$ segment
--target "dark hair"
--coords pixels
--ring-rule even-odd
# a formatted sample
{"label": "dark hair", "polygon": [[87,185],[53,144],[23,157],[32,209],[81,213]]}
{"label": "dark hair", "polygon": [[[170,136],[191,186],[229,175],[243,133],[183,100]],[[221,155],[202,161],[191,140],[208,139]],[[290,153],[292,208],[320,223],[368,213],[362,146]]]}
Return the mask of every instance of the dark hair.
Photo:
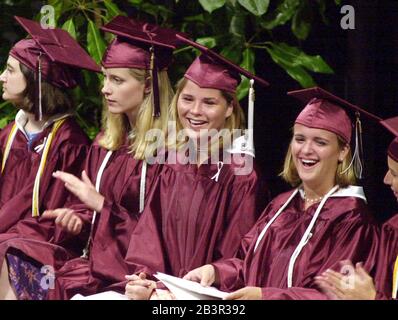
{"label": "dark hair", "polygon": [[[41,89],[42,110],[44,117],[49,117],[58,114],[66,113],[72,111],[73,101],[71,95],[64,89],[59,88],[47,82],[42,80]],[[20,66],[21,71],[25,77],[27,85],[25,90],[23,91],[22,96],[24,97],[22,105],[20,106],[24,111],[37,114],[38,109],[37,86],[35,80],[35,75],[33,71],[21,63]]]}

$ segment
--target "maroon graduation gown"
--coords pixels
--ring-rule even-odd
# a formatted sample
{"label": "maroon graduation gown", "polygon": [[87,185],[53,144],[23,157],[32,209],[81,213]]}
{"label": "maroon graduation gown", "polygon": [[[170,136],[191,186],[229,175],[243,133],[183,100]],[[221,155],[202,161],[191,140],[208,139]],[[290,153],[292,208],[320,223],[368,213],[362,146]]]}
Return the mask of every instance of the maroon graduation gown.
{"label": "maroon graduation gown", "polygon": [[268,206],[255,226],[244,238],[241,249],[245,256],[244,260],[236,258],[213,263],[220,277],[221,290],[233,291],[246,286],[262,287],[262,299],[326,299],[326,296],[319,291],[314,282],[314,277],[329,268],[339,270],[339,261],[346,259],[356,262],[363,261],[367,270],[373,270],[375,262],[375,253],[374,246],[377,242],[377,229],[370,216],[364,200],[354,197],[332,197],[327,200],[312,230],[312,236],[297,258],[293,271],[293,280],[291,289],[287,285],[287,277],[289,261],[310,222],[317,207],[317,203],[304,211],[304,200],[297,194],[283,212],[270,226],[254,253],[254,247],[256,240],[266,224],[286,201],[292,192],[287,192],[276,197]]}
{"label": "maroon graduation gown", "polygon": [[[52,124],[42,131],[29,149],[25,135],[19,129],[16,134],[4,170],[0,178],[0,233],[6,232],[22,220],[35,220],[32,216],[32,198],[34,182],[42,154],[34,151],[35,147],[43,143],[44,139],[52,129]],[[86,157],[90,143],[89,139],[73,118],[68,117],[59,129],[53,139],[44,170],[40,183],[39,201],[40,205],[40,212],[61,207],[64,205],[69,193],[64,186],[63,182],[52,177],[52,173],[58,170],[66,171],[76,175],[80,175],[83,163]],[[14,123],[13,121],[0,132],[0,144],[3,154],[9,133]],[[46,237],[46,230],[40,230],[41,236]],[[22,230],[12,232],[24,232]],[[37,232],[33,231],[32,236]]]}
{"label": "maroon graduation gown", "polygon": [[[165,164],[150,197],[139,222],[132,235],[126,259],[129,274],[136,273],[143,271],[149,274],[159,271],[178,276],[182,276],[191,269],[224,258],[233,257],[238,249],[241,239],[253,225],[268,201],[268,191],[263,180],[259,178],[258,170],[254,169],[249,175],[235,175],[235,170],[240,166],[233,162],[222,167],[217,181],[211,178],[218,172],[217,164],[203,164],[199,167],[195,164]],[[124,292],[124,281],[110,288]]]}
{"label": "maroon graduation gown", "polygon": [[[55,290],[50,290],[49,299],[68,299],[77,293],[87,295],[96,293],[104,287],[125,275],[127,271],[125,266],[124,259],[132,232],[140,216],[139,207],[140,183],[143,162],[135,159],[129,151],[126,138],[126,144],[118,150],[113,152],[103,173],[99,192],[105,197],[104,207],[97,217],[90,249],[89,260],[82,258],[71,259],[61,268],[56,271]],[[94,182],[107,150],[94,143],[89,155],[86,165],[89,175]],[[146,177],[145,200],[149,193],[159,169],[160,165],[148,165]]]}
{"label": "maroon graduation gown", "polygon": [[[59,246],[46,243],[54,237],[55,227],[53,220],[41,221],[41,218],[33,218],[31,213],[33,186],[42,154],[34,151],[35,146],[42,144],[44,139],[52,129],[52,124],[41,132],[29,149],[26,137],[20,130],[17,131],[4,171],[0,179],[0,201],[1,205],[0,214],[0,266],[3,262],[5,255],[9,248],[15,248],[29,254],[33,245],[35,249],[32,257],[36,258],[42,256],[46,257],[46,264],[55,265],[57,260],[61,261],[70,258],[65,250],[52,251]],[[59,129],[54,137],[48,154],[47,161],[41,180],[39,198],[40,212],[49,209],[53,209],[64,206],[69,193],[62,182],[52,177],[52,173],[57,170],[67,171],[77,175],[81,172],[82,166],[87,154],[90,142],[87,136],[73,118],[68,117]],[[6,141],[14,122],[4,128],[0,134],[0,144],[4,153]]]}
{"label": "maroon graduation gown", "polygon": [[375,284],[377,292],[376,299],[392,299],[393,277],[394,265],[397,258],[398,252],[398,213],[391,218],[383,224],[381,234],[381,238],[378,258],[377,269],[375,279]]}

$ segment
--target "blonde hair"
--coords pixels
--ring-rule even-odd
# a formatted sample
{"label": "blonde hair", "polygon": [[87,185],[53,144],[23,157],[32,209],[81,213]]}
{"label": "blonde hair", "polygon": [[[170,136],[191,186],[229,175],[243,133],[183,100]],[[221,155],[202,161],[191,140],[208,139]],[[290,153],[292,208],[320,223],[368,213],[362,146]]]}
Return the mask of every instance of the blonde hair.
{"label": "blonde hair", "polygon": [[[99,143],[101,146],[109,150],[116,150],[120,148],[124,142],[126,134],[129,134],[130,152],[134,154],[134,158],[143,160],[145,155],[152,154],[157,150],[157,145],[150,141],[147,141],[146,136],[147,131],[151,129],[158,129],[163,130],[167,127],[168,107],[173,96],[173,90],[166,70],[158,72],[158,82],[161,116],[158,118],[153,117],[154,104],[153,103],[153,92],[152,87],[149,93],[145,95],[143,101],[139,107],[134,127],[130,129],[130,125],[127,116],[123,114],[112,114],[104,104],[102,123],[104,134]],[[146,83],[149,78],[149,71],[147,70],[130,68],[129,71],[131,75],[141,83]]]}
{"label": "blonde hair", "polygon": [[[245,129],[245,118],[244,113],[235,94],[228,92],[220,90],[222,96],[226,99],[227,105],[232,104],[233,111],[231,115],[226,119],[225,124],[223,129],[226,129],[230,130],[231,134],[234,129]],[[184,77],[177,82],[176,88],[176,92],[171,102],[169,110],[169,121],[176,121],[176,131],[178,132],[184,129],[182,125],[178,116],[178,112],[177,105],[179,97],[186,84],[188,80]],[[175,145],[175,141],[171,141],[168,145],[168,147],[179,149],[184,143],[184,141],[178,142]]]}
{"label": "blonde hair", "polygon": [[[349,185],[354,185],[356,182],[356,178],[353,165],[350,166],[352,158],[351,150],[349,150],[346,156],[343,161],[338,163],[335,176],[335,183],[341,187],[345,187]],[[284,163],[283,170],[279,175],[280,176],[293,187],[297,187],[302,182],[297,171],[297,169],[294,163],[291,148],[291,144],[290,142]],[[339,149],[342,150],[347,144],[337,135]]]}

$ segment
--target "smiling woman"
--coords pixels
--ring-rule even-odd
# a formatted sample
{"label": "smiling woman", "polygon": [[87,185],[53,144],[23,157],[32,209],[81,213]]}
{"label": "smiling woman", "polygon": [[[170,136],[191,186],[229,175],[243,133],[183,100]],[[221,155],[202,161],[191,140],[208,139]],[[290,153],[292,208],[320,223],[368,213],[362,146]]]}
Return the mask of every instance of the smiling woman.
{"label": "smiling woman", "polygon": [[[346,187],[350,185],[354,185],[356,180],[350,144],[351,138],[351,121],[345,111],[340,107],[336,107],[327,100],[323,101],[319,99],[314,98],[296,119],[293,129],[293,137],[285,158],[284,169],[281,176],[294,187],[302,184],[307,199],[320,199],[335,185],[342,187]],[[297,95],[299,99],[303,95],[302,91],[298,91]],[[291,95],[296,95],[293,91]]]}
{"label": "smiling woman", "polygon": [[226,299],[326,299],[326,295],[317,289],[313,278],[319,271],[337,267],[340,260],[349,258],[355,261],[364,261],[367,269],[373,271],[375,260],[374,256],[377,233],[366,205],[366,199],[361,187],[353,186],[353,166],[349,159],[349,145],[351,137],[351,121],[345,110],[351,110],[351,104],[319,88],[312,88],[289,93],[307,104],[295,121],[292,140],[285,161],[284,170],[281,175],[296,188],[292,191],[279,195],[269,204],[256,224],[244,238],[241,248],[243,258],[221,260],[191,271],[184,277],[207,285],[216,284],[226,291],[235,291]]}
{"label": "smiling woman", "polygon": [[305,209],[313,203],[321,201],[324,195],[336,184],[342,187],[355,184],[355,177],[352,166],[350,166],[352,158],[350,148],[346,141],[332,132],[322,129],[312,128],[296,123],[293,130],[293,137],[286,158],[285,165],[284,178],[293,185],[298,185],[302,183],[306,200]]}
{"label": "smiling woman", "polygon": [[[241,129],[244,122],[243,114],[236,97],[236,90],[239,83],[241,73],[259,82],[264,80],[260,79],[213,52],[211,57],[207,51],[194,60],[179,83],[170,107],[170,120],[175,121],[177,130],[185,129],[189,132],[186,140],[176,143],[172,141],[168,146],[168,160],[177,158],[177,162],[168,161],[163,167],[147,205],[132,235],[126,259],[128,270],[132,275],[125,278],[129,281],[113,285],[118,289],[125,288],[127,297],[134,299],[148,299],[156,286],[152,274],[158,271],[181,277],[190,269],[223,258],[231,257],[235,255],[242,237],[252,226],[268,200],[267,189],[255,165],[246,175],[236,173],[244,164],[234,160],[226,161],[232,151],[219,145],[203,149],[198,142],[209,131]],[[191,142],[194,146],[193,151],[194,158],[192,162],[179,160],[192,160],[187,154],[186,145]],[[238,149],[239,157],[245,162],[254,160],[242,149]],[[212,161],[214,155],[219,156],[217,161]],[[198,45],[185,39],[192,46]]]}
{"label": "smiling woman", "polygon": [[178,117],[181,124],[184,128],[189,129],[190,137],[194,139],[200,138],[200,131],[204,132],[212,129],[221,130],[225,125],[226,119],[232,115],[234,107],[230,101],[227,101],[223,92],[219,90],[210,88],[201,88],[196,84],[190,80],[183,80],[181,87],[180,93],[178,97],[177,106]]}
{"label": "smiling woman", "polygon": [[[306,201],[305,210],[310,205],[315,202],[315,198],[319,202],[323,197],[336,183],[336,175],[338,164],[344,161],[350,149],[348,145],[344,142],[335,134],[326,130],[320,129],[310,128],[297,123],[294,127],[294,135],[291,144],[291,151],[294,164],[303,186]],[[346,187],[349,183],[340,184],[341,187]],[[355,181],[354,179],[351,183],[352,185]]]}
{"label": "smiling woman", "polygon": [[[197,150],[205,150],[210,152],[216,152],[210,150],[213,146],[217,149],[222,146],[222,141],[214,146],[210,145],[203,145],[203,137],[209,136],[215,132],[219,133],[222,129],[226,129],[232,137],[233,129],[243,129],[245,123],[243,110],[241,108],[239,103],[234,95],[226,91],[213,88],[201,87],[193,81],[187,78],[183,78],[178,82],[175,96],[172,102],[172,107],[170,111],[170,119],[176,119],[176,124],[177,132],[184,131]],[[168,148],[181,148],[188,140],[180,141],[175,146],[173,140]],[[197,153],[198,157],[197,161],[200,163],[200,153]],[[204,154],[203,158],[207,159],[208,154]]]}

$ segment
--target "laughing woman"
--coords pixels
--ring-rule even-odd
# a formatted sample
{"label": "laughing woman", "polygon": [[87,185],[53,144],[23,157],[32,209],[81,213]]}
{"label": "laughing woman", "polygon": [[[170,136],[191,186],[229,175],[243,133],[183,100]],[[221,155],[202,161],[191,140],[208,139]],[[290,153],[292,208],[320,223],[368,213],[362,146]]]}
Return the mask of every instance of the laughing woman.
{"label": "laughing woman", "polygon": [[[3,269],[2,278],[4,283],[4,274],[9,271],[10,285],[8,292],[13,291],[18,299],[67,299],[77,292],[85,294],[95,293],[103,285],[113,281],[114,277],[123,277],[126,271],[122,262],[127,249],[129,237],[137,222],[144,205],[144,201],[150,190],[153,179],[157,174],[158,166],[146,165],[145,154],[153,152],[145,138],[146,131],[153,128],[161,129],[165,123],[169,104],[173,94],[166,70],[171,61],[173,48],[176,42],[175,32],[147,24],[138,23],[125,17],[118,16],[101,29],[117,36],[108,47],[102,61],[104,80],[102,91],[105,102],[103,113],[103,128],[90,149],[81,178],[67,172],[58,171],[53,174],[75,197],[70,200],[65,207],[46,211],[41,218],[50,220],[54,218],[57,226],[56,234],[50,243],[32,243],[17,240],[9,241],[6,245],[20,249],[17,253],[7,254],[8,270]],[[52,266],[55,272],[55,288],[49,290],[40,286],[40,268],[43,264]],[[36,277],[29,283],[21,283],[21,279],[27,266]],[[14,261],[22,254],[29,263],[19,264]],[[153,43],[152,37],[158,38],[159,34],[169,37]],[[153,86],[158,86],[158,104],[154,96]],[[152,59],[156,59],[157,69],[150,69]],[[155,57],[151,54],[153,45],[155,49]],[[82,253],[83,248],[83,254],[80,258],[75,256]],[[145,31],[151,29],[150,35]]]}
{"label": "laughing woman", "polygon": [[203,285],[217,285],[223,290],[232,292],[226,299],[322,299],[327,297],[316,288],[313,278],[319,271],[335,267],[341,259],[350,259],[354,261],[367,261],[366,268],[371,269],[374,264],[374,257],[370,254],[376,233],[375,228],[369,216],[362,188],[353,186],[355,180],[349,144],[351,139],[351,121],[342,107],[348,108],[355,107],[320,88],[311,88],[290,93],[308,103],[296,120],[293,129],[293,135],[285,161],[282,177],[296,188],[292,191],[279,195],[270,203],[255,226],[243,239],[241,249],[244,254],[244,259],[235,258],[213,263],[191,271],[184,278],[199,282]]}

